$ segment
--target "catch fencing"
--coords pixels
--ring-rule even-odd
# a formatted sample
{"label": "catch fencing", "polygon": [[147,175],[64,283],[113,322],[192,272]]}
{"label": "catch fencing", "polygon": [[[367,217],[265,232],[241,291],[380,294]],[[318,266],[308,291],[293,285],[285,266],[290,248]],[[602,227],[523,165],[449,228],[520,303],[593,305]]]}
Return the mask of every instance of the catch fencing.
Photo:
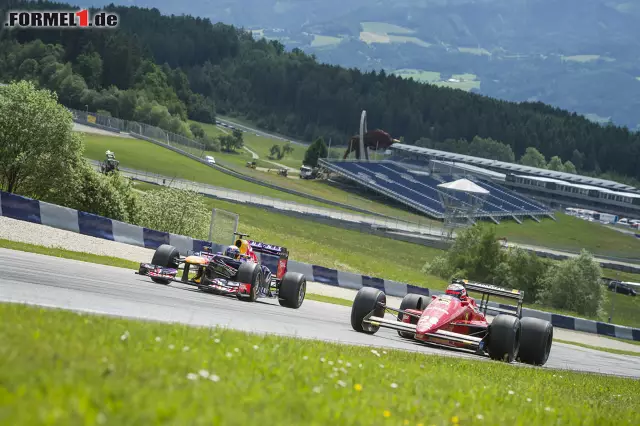
{"label": "catch fencing", "polygon": [[199,158],[204,158],[206,151],[205,145],[189,138],[162,129],[158,127],[134,121],[120,119],[118,118],[67,108],[73,115],[75,121],[81,124],[85,124],[113,132],[128,133],[135,137],[140,136],[154,140],[185,151]]}
{"label": "catch fencing", "polygon": [[239,215],[222,209],[214,208],[212,212],[208,241],[219,241],[223,244],[227,242],[232,245],[235,240],[235,235],[238,231]]}

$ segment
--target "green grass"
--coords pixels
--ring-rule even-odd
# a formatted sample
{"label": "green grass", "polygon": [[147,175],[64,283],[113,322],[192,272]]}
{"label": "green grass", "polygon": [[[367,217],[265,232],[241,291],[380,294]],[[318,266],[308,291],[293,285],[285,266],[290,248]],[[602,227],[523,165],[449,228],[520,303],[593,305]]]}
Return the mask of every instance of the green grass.
{"label": "green grass", "polygon": [[627,343],[632,344],[638,346],[640,346],[640,341],[635,341],[624,339],[611,337],[605,336],[600,336],[606,339],[614,340],[615,341]]}
{"label": "green grass", "polygon": [[420,39],[416,37],[410,36],[389,35],[390,42],[393,43],[411,43],[424,47],[429,47],[432,45],[431,44]]}
{"label": "green grass", "polygon": [[[350,210],[269,188],[239,179],[216,170],[167,149],[142,140],[89,134],[85,134],[86,149],[85,156],[95,160],[102,160],[107,149],[114,151],[121,166],[168,176],[181,178],[217,186],[299,203],[324,207],[346,212]],[[236,154],[220,153],[211,153],[218,162],[242,174],[289,189],[321,198],[381,214],[425,225],[438,226],[436,222],[422,216],[397,208],[339,189],[320,181],[302,180],[297,177],[285,178],[274,173],[267,173],[245,167],[246,162],[251,160],[251,156],[244,150]],[[245,134],[247,145],[261,156],[270,148],[274,140]],[[277,161],[286,165],[292,166],[297,163],[296,157],[304,155],[301,146],[294,146],[294,151],[291,158]],[[259,162],[259,166],[278,168]],[[206,132],[213,132],[210,128],[203,125]]]}
{"label": "green grass", "polygon": [[575,342],[562,340],[558,339],[554,339],[554,343],[556,342],[573,345],[590,349],[616,354],[634,356],[640,356],[639,352],[630,351],[617,349],[602,347],[589,345]]}
{"label": "green grass", "polygon": [[242,180],[219,171],[170,150],[142,140],[89,134],[85,134],[84,138],[86,143],[85,157],[95,160],[103,160],[105,151],[109,149],[115,152],[116,156],[122,167],[180,178],[235,190],[306,204],[336,208],[330,205],[280,191]]}
{"label": "green grass", "polygon": [[314,39],[311,44],[311,47],[321,47],[334,46],[340,43],[343,40],[339,37],[335,37],[322,35],[314,35]]}
{"label": "green grass", "polygon": [[[268,158],[270,154],[269,150],[275,144],[283,146],[286,142],[270,138],[259,136],[253,133],[247,132],[243,132],[244,145],[257,154],[265,162],[273,161],[293,168],[299,169],[302,164],[305,151],[305,147],[293,144],[294,149],[293,153],[280,160]],[[236,165],[244,166],[247,161],[252,161],[252,155],[243,149],[234,154],[220,152],[210,154],[220,159],[224,162],[230,162]],[[228,129],[221,128],[212,124],[191,121],[189,122],[199,124],[208,135],[212,137],[217,137],[224,134],[224,132],[231,133]],[[274,164],[269,165],[265,164],[265,166],[276,167]]]}
{"label": "green grass", "polygon": [[490,56],[491,54],[490,52],[483,48],[476,48],[462,47],[458,47],[458,51],[462,53],[467,53],[477,55],[485,55]]}
{"label": "green grass", "polygon": [[362,31],[367,32],[383,34],[412,34],[416,31],[404,27],[386,23],[382,22],[361,22]]}
{"label": "green grass", "polygon": [[259,335],[214,328],[210,329],[91,315],[3,303],[0,307],[0,360],[0,414],[3,424],[20,425],[58,424],[62,425],[89,424],[131,425],[136,424],[315,425],[338,424],[360,425],[383,424],[439,425],[496,424],[531,425],[563,424],[604,425],[638,424],[640,408],[637,395],[637,380],[572,372],[510,366],[502,363],[463,359],[386,349],[373,354],[371,348]]}
{"label": "green grass", "polygon": [[306,293],[305,295],[305,299],[311,300],[338,305],[344,306],[351,307],[353,303],[353,301],[345,299],[328,296],[320,295],[316,294]]}
{"label": "green grass", "polygon": [[73,251],[55,247],[48,247],[26,243],[12,241],[4,239],[0,239],[0,247],[2,248],[33,253],[62,258],[75,260],[104,265],[132,269],[138,269],[139,263],[124,259],[113,257],[92,254],[81,252]]}
{"label": "green grass", "polygon": [[598,224],[589,222],[561,213],[555,214],[557,221],[544,220],[540,223],[528,221],[521,225],[511,221],[505,221],[495,228],[499,237],[507,237],[509,242],[536,245],[562,250],[577,252],[584,248],[597,255],[601,255],[632,259],[640,259],[640,239],[607,228]]}
{"label": "green grass", "polygon": [[571,56],[562,56],[562,61],[571,61],[575,62],[584,63],[596,61],[601,59],[608,62],[612,62],[616,60],[609,57],[604,57],[600,55],[575,55]]}
{"label": "green grass", "polygon": [[480,88],[481,83],[474,74],[456,74],[451,77],[462,81],[458,82],[449,82],[445,80],[442,80],[441,73],[438,72],[426,71],[415,69],[401,69],[393,72],[395,74],[404,78],[411,78],[419,82],[428,83],[444,87],[455,88],[468,91],[474,88]]}

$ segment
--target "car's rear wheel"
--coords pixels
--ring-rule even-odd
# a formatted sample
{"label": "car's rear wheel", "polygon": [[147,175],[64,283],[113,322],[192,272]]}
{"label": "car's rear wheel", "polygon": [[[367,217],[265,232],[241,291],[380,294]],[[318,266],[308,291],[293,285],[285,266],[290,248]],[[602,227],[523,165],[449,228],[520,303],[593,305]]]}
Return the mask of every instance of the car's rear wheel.
{"label": "car's rear wheel", "polygon": [[[156,250],[153,256],[151,263],[155,265],[167,268],[173,268],[178,269],[179,265],[179,261],[180,255],[179,251],[176,247],[166,244],[161,244]],[[154,277],[150,277],[153,282],[166,285],[166,284],[170,284],[171,280],[163,278]]]}
{"label": "car's rear wheel", "polygon": [[[401,303],[400,308],[401,311],[404,311],[408,309],[417,310],[424,310],[430,302],[431,298],[429,297],[417,294],[410,293],[405,295]],[[398,331],[399,336],[403,338],[409,339],[413,339],[415,334],[410,332]],[[417,324],[419,318],[410,317],[410,324]],[[398,321],[402,322],[403,315],[400,313],[398,313]]]}
{"label": "car's rear wheel", "polygon": [[281,306],[297,309],[302,305],[306,294],[306,279],[304,275],[300,273],[290,272],[284,273],[284,275],[280,283],[278,294],[278,300]]}
{"label": "car's rear wheel", "polygon": [[493,322],[489,326],[488,352],[491,359],[496,360],[504,361],[509,363],[513,362],[518,354],[521,338],[521,329],[520,320],[516,317],[511,315],[501,314],[494,318]]}
{"label": "car's rear wheel", "polygon": [[386,300],[386,296],[384,292],[372,287],[363,287],[357,293],[352,306],[351,315],[351,324],[353,329],[359,332],[370,334],[376,333],[381,327],[370,324],[363,324],[363,319],[373,310],[376,317],[383,317],[385,312]]}
{"label": "car's rear wheel", "polygon": [[236,280],[241,283],[250,284],[251,286],[249,296],[237,294],[239,299],[251,302],[256,302],[259,288],[262,281],[262,274],[259,265],[251,262],[247,262],[245,263],[241,263],[237,273]]}
{"label": "car's rear wheel", "polygon": [[520,320],[521,326],[521,334],[522,338],[518,355],[518,361],[533,365],[543,365],[547,362],[551,349],[553,337],[553,325],[548,321],[542,320],[537,318],[525,317]]}

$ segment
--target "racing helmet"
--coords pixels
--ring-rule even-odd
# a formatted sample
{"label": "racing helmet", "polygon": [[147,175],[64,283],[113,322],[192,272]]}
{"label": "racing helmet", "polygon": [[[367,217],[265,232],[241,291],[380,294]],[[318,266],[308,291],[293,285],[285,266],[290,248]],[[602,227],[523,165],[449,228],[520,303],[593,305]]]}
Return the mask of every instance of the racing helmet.
{"label": "racing helmet", "polygon": [[455,283],[451,283],[447,288],[445,293],[452,296],[457,298],[463,300],[467,298],[467,294],[466,289],[462,284]]}
{"label": "racing helmet", "polygon": [[230,245],[232,246],[228,246],[224,253],[225,256],[230,257],[236,259],[240,257],[240,250],[234,245]]}

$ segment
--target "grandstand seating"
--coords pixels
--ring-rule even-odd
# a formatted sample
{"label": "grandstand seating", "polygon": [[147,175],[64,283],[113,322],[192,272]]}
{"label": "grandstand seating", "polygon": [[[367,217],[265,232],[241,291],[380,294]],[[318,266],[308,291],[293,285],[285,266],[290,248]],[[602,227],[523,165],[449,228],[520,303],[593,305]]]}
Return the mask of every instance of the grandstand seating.
{"label": "grandstand seating", "polygon": [[[462,178],[462,176],[447,174],[438,174],[428,175],[424,173],[413,173],[404,165],[390,160],[362,162],[364,161],[331,161],[321,160],[323,166],[359,184],[363,185],[423,212],[435,217],[442,218],[446,212],[440,196],[441,190],[436,186],[442,183],[449,182]],[[500,186],[475,177],[466,177],[489,191],[482,206],[476,214],[481,217],[489,217],[493,219],[504,217],[546,215],[551,213],[549,209],[530,199]],[[463,202],[469,198],[459,198],[459,202]]]}

